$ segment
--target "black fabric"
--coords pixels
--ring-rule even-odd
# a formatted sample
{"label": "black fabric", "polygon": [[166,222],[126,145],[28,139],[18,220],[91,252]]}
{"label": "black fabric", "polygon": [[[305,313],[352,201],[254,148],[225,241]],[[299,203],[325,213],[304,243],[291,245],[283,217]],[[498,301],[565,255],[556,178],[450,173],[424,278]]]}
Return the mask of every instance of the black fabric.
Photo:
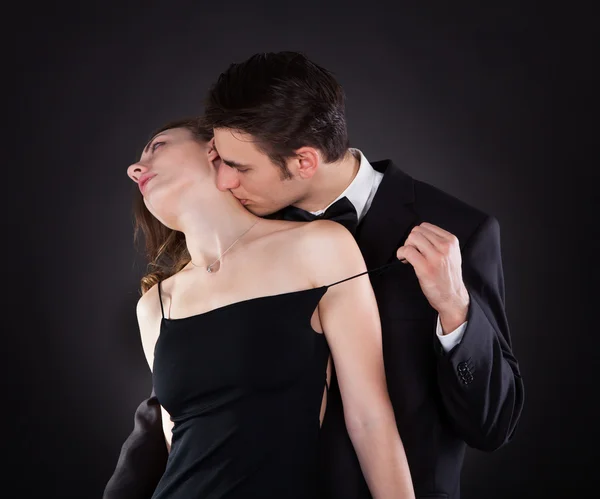
{"label": "black fabric", "polygon": [[[147,499],[151,497],[164,471],[168,455],[162,425],[160,406],[153,389],[150,397],[142,402],[137,408],[135,413],[133,430],[122,446],[117,464],[114,473],[106,485],[103,498],[142,499]],[[160,432],[156,431],[160,428]]]}
{"label": "black fabric", "polygon": [[171,449],[165,470],[152,499],[283,498],[309,498],[315,495],[319,413],[325,384],[328,353],[324,335],[313,332],[309,320],[326,288],[317,288],[303,291],[248,300],[182,319],[162,319],[160,337],[156,343],[153,371],[153,382],[158,400],[171,416],[174,423]]}

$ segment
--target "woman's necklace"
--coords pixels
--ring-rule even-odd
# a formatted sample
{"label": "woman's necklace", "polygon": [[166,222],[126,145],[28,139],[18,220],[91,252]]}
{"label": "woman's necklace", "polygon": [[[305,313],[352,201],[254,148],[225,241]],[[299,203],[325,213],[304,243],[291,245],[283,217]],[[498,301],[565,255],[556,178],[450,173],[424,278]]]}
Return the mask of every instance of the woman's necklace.
{"label": "woman's necklace", "polygon": [[[218,262],[220,262],[224,255],[247,233],[256,225],[258,224],[261,219],[259,218],[254,224],[240,235],[214,262],[206,267],[206,271],[209,273],[212,273],[219,269],[213,269],[214,265]],[[204,267],[197,265],[192,261],[190,261],[194,267],[201,268]]]}

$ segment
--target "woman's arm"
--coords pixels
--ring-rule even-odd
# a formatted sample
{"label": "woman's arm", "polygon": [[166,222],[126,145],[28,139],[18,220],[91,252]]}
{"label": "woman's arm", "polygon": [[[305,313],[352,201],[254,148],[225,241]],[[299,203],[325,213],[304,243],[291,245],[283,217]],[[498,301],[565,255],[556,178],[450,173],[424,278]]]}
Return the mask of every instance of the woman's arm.
{"label": "woman's arm", "polygon": [[[319,315],[333,358],[343,403],[345,422],[370,491],[375,499],[394,498],[414,498],[414,491],[405,452],[397,428],[394,414],[387,390],[382,349],[381,327],[377,303],[367,274],[329,288],[319,304]],[[315,286],[333,283],[366,271],[362,255],[351,234],[338,223],[326,221],[312,222],[303,246],[303,260],[313,272]]]}
{"label": "woman's arm", "polygon": [[161,415],[167,450],[170,454],[172,437],[172,432],[174,425],[171,419],[170,414],[163,408],[165,407],[160,406],[161,410]]}
{"label": "woman's arm", "polygon": [[[160,333],[161,312],[157,285],[155,285],[142,296],[137,304],[136,311],[143,349],[147,362],[151,371],[152,371],[154,356],[153,352]],[[173,423],[169,414],[162,406],[160,406],[161,412],[162,425],[165,438],[165,442],[168,452],[170,452],[171,446]]]}

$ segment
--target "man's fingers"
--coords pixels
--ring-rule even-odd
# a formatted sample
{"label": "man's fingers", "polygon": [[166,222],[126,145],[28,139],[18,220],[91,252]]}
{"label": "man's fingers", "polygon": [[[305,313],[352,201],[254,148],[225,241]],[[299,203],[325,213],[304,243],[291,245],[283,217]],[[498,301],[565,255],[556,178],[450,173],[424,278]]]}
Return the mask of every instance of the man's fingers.
{"label": "man's fingers", "polygon": [[427,236],[422,229],[413,229],[406,240],[405,245],[410,245],[415,246],[418,251],[425,257],[430,259],[434,257],[438,252],[436,248],[430,239],[438,236],[433,236],[431,235]]}
{"label": "man's fingers", "polygon": [[447,231],[436,225],[426,222],[419,224],[422,228],[432,232],[444,239],[454,239],[455,237],[453,234]]}
{"label": "man's fingers", "polygon": [[415,270],[419,269],[424,268],[427,264],[426,258],[421,254],[417,248],[411,245],[404,245],[399,248],[397,252],[397,258],[405,263],[410,263],[415,269]]}

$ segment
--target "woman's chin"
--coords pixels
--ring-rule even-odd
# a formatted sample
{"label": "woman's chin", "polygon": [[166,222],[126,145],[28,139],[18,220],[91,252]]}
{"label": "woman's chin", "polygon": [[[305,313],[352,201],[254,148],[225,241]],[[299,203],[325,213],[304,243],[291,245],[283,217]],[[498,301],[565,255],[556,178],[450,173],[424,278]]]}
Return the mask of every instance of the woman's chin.
{"label": "woman's chin", "polygon": [[144,204],[153,217],[168,228],[174,230],[178,230],[175,216],[172,209],[173,205],[171,205],[171,209],[168,209],[169,204],[161,200],[158,202],[150,197],[144,197]]}

